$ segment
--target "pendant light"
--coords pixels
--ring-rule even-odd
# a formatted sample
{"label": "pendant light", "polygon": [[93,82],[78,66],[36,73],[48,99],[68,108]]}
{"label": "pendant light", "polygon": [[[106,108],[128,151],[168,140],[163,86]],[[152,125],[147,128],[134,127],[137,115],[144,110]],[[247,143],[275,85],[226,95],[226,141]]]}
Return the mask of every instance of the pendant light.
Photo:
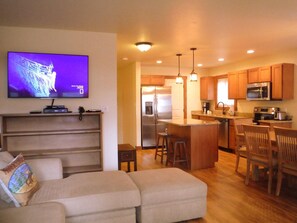
{"label": "pendant light", "polygon": [[195,73],[194,66],[194,51],[198,48],[191,48],[189,49],[193,51],[193,68],[190,74],[190,81],[192,82],[196,82],[198,78],[197,75],[197,73]]}
{"label": "pendant light", "polygon": [[177,57],[178,55],[178,74],[176,78],[176,84],[182,84],[183,83],[183,79],[180,74],[180,56],[182,56],[182,54],[176,54]]}

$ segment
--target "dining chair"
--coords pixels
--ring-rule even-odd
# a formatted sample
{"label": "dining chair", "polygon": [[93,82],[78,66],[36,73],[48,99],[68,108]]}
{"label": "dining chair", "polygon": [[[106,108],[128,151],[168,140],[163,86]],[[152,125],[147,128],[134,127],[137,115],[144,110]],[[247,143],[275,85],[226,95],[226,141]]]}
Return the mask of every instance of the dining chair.
{"label": "dining chair", "polygon": [[236,136],[236,145],[235,149],[236,159],[235,169],[236,173],[238,170],[239,162],[241,157],[244,158],[248,157],[247,156],[246,149],[245,136],[244,138],[243,124],[250,124],[250,126],[253,122],[253,119],[251,118],[245,118],[241,119],[234,119],[235,132]]}
{"label": "dining chair", "polygon": [[243,125],[243,128],[246,142],[247,154],[247,169],[245,183],[247,186],[249,182],[250,168],[251,165],[257,166],[262,166],[268,169],[269,173],[268,186],[268,193],[271,193],[272,179],[273,175],[273,171],[277,166],[277,160],[273,157],[270,137],[269,132],[269,126],[251,125]]}
{"label": "dining chair", "polygon": [[291,129],[278,127],[274,127],[278,149],[278,168],[277,181],[276,196],[279,196],[281,188],[283,175],[284,173],[290,175],[297,176],[297,129]]}

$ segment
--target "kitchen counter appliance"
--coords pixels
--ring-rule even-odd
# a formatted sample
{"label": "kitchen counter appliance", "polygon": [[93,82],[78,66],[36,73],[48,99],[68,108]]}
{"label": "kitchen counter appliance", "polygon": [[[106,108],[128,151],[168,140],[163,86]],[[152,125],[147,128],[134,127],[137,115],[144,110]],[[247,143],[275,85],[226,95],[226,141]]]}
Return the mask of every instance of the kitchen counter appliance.
{"label": "kitchen counter appliance", "polygon": [[171,87],[161,87],[149,86],[147,87],[142,87],[141,90],[142,96],[141,100],[142,105],[141,114],[141,122],[142,126],[141,133],[141,144],[142,148],[148,147],[147,148],[156,146],[157,136],[158,132],[165,132],[166,124],[158,121],[158,119],[172,119],[172,108],[171,91]]}
{"label": "kitchen counter appliance", "polygon": [[277,120],[286,120],[287,119],[287,115],[286,112],[279,111],[275,113],[275,115],[274,119]]}
{"label": "kitchen counter appliance", "polygon": [[218,143],[218,146],[221,147],[225,148],[229,148],[229,123],[228,119],[224,118],[215,118],[215,120],[219,121],[220,124],[219,125]]}
{"label": "kitchen counter appliance", "polygon": [[276,115],[280,110],[280,108],[278,107],[254,107],[254,117],[253,122],[257,124],[259,124],[258,120],[274,120],[276,116]]}
{"label": "kitchen counter appliance", "polygon": [[269,82],[265,82],[261,83],[256,83],[248,84],[247,87],[247,94],[246,99],[249,100],[271,100],[271,83]]}

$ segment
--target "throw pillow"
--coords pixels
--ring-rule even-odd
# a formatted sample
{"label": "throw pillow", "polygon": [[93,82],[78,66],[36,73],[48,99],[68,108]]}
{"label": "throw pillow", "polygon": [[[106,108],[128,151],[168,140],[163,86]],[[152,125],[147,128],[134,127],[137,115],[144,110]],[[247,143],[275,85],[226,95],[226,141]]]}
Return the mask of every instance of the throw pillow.
{"label": "throw pillow", "polygon": [[[13,156],[9,153],[6,151],[2,151],[4,152],[0,152],[0,169],[1,169],[5,167],[13,160]],[[5,191],[4,190],[1,185],[0,183],[0,199],[8,203],[10,203],[12,201]]]}
{"label": "throw pillow", "polygon": [[26,164],[23,156],[20,153],[16,158],[11,161],[6,167],[0,170],[0,182],[5,191],[10,197],[13,201],[16,207],[28,205],[27,204],[32,195],[38,190],[38,183],[35,176],[32,172],[28,164]]}

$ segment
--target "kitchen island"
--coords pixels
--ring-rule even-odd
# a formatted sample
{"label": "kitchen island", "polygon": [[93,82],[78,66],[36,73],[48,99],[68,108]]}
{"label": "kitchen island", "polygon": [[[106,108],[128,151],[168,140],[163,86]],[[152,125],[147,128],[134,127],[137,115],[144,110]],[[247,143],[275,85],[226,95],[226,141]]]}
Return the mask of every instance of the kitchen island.
{"label": "kitchen island", "polygon": [[219,121],[208,121],[193,119],[171,119],[167,120],[158,120],[167,124],[168,134],[170,134],[181,137],[186,139],[186,143],[188,155],[190,158],[190,169],[193,170],[208,168],[214,167],[215,164],[218,160],[218,131]]}

